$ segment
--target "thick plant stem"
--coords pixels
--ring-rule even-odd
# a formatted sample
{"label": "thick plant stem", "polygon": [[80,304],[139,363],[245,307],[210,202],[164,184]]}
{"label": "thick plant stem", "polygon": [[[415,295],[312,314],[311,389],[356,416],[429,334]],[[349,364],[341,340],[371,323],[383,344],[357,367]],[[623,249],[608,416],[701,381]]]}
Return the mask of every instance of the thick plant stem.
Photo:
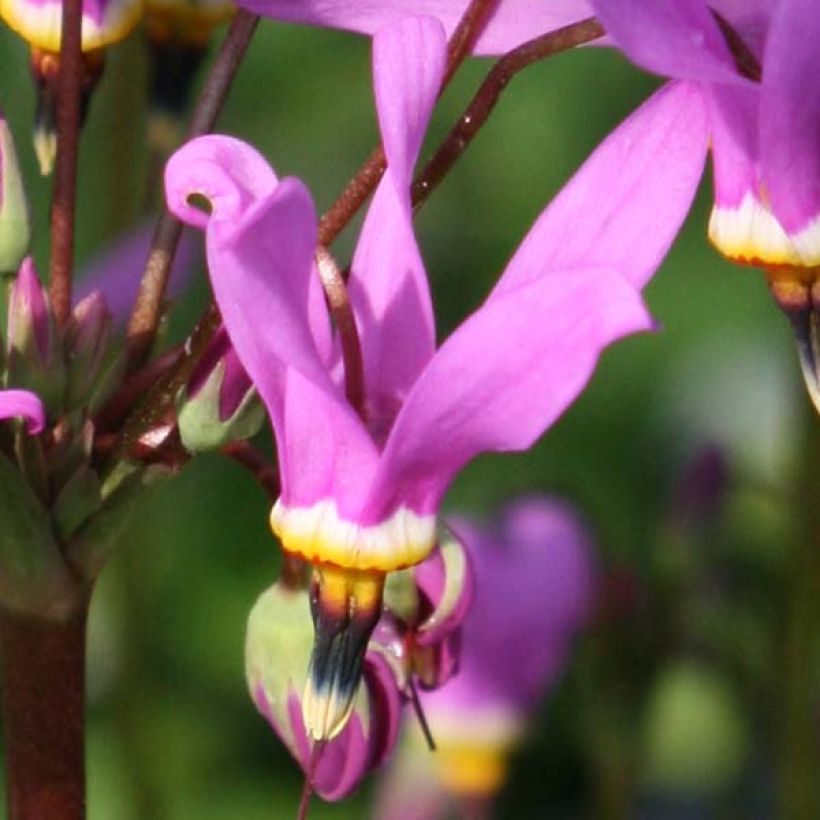
{"label": "thick plant stem", "polygon": [[85,704],[85,653],[88,600],[85,596],[67,621],[46,620],[4,611],[0,612],[0,646],[3,668],[3,722],[6,778],[7,816],[9,820],[80,820],[85,817],[84,710]]}
{"label": "thick plant stem", "polygon": [[796,496],[799,520],[789,571],[785,629],[781,649],[782,668],[781,687],[778,697],[782,719],[780,774],[781,782],[781,817],[791,820],[814,820],[820,816],[820,785],[817,774],[820,769],[820,742],[816,729],[816,698],[819,686],[816,642],[820,621],[820,503],[820,427],[814,407],[805,402],[803,448]]}

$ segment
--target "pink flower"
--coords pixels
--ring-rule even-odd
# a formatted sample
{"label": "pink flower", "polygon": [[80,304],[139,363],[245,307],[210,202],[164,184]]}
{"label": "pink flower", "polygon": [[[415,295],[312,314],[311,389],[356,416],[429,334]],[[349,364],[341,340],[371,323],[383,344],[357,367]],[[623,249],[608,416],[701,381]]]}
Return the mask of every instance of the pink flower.
{"label": "pink flower", "polygon": [[[170,159],[166,173],[167,203],[180,219],[205,230],[211,282],[231,342],[266,405],[275,431],[283,489],[270,520],[285,549],[315,564],[317,641],[305,703],[305,723],[316,740],[334,736],[344,725],[359,678],[365,643],[378,618],[384,574],[422,561],[434,546],[437,510],[450,481],[479,452],[527,449],[587,385],[602,350],[615,339],[652,326],[637,289],[650,278],[669,246],[690,203],[700,171],[699,163],[670,161],[687,153],[693,139],[705,150],[701,109],[681,104],[692,90],[679,87],[657,96],[606,141],[534,225],[486,300],[436,351],[432,307],[424,268],[413,231],[410,186],[413,168],[442,77],[446,52],[445,29],[432,18],[407,18],[374,36],[374,94],[389,168],[371,203],[352,264],[349,291],[361,340],[367,401],[363,419],[345,397],[338,343],[331,329],[314,263],[318,220],[308,191],[296,178],[279,180],[264,159],[248,145],[229,137],[211,136],[191,141]],[[195,194],[210,203],[208,214],[191,204]]]}

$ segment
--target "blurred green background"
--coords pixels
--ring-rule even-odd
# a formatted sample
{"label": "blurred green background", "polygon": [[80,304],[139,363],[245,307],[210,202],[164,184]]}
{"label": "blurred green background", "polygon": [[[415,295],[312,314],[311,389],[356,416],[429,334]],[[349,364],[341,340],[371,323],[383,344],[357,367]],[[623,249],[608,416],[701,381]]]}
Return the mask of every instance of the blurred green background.
{"label": "blurred green background", "polygon": [[[480,458],[458,479],[448,496],[445,509],[487,516],[518,492],[543,491],[565,495],[585,512],[598,538],[602,587],[599,617],[581,639],[565,677],[542,709],[499,803],[500,817],[770,817],[784,799],[800,806],[814,754],[813,668],[811,584],[816,576],[805,526],[806,487],[816,452],[789,328],[775,308],[759,273],[729,266],[707,245],[708,178],[682,235],[646,294],[660,332],[626,340],[606,354],[590,387],[555,427],[526,455]],[[290,818],[295,815],[301,781],[298,770],[246,697],[242,656],[245,618],[256,597],[277,575],[279,551],[267,527],[267,501],[250,477],[234,464],[215,456],[199,458],[149,497],[95,594],[89,664],[89,816],[94,820],[193,820]],[[657,85],[613,52],[590,48],[533,66],[514,80],[487,126],[418,217],[418,234],[433,288],[441,338],[478,304],[535,217],[592,148]],[[262,21],[218,129],[255,143],[281,175],[298,175],[310,186],[320,210],[328,206],[377,141],[366,39]],[[139,218],[145,187],[144,96],[147,63],[139,33],[111,52],[83,137],[80,173],[78,252],[80,266]],[[38,177],[28,135],[34,106],[25,46],[6,29],[0,35],[0,104],[11,122],[30,188],[36,223],[36,258],[46,268],[49,182]],[[423,156],[428,155],[461,112],[491,63],[475,60],[464,67],[438,106]],[[725,491],[703,515],[689,515],[679,487],[706,452],[725,467]],[[181,338],[208,299],[204,273],[173,314],[169,337]],[[334,807],[315,801],[311,817],[365,817],[369,783],[356,798]],[[335,245],[340,259],[348,258],[356,233],[353,227]]]}

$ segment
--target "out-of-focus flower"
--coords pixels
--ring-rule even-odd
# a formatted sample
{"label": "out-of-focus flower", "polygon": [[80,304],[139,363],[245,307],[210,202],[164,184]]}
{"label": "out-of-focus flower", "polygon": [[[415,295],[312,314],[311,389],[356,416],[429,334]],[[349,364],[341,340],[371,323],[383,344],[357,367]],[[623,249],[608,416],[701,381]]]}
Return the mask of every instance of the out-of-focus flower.
{"label": "out-of-focus flower", "polygon": [[[0,15],[7,24],[33,47],[57,55],[60,49],[63,0],[0,0]],[[104,48],[122,40],[134,29],[143,13],[143,0],[83,0],[81,46],[83,53]]]}
{"label": "out-of-focus flower", "polygon": [[[59,72],[59,57],[62,22],[62,0],[0,0],[0,17],[31,46],[32,71],[36,85],[38,97],[35,115],[34,144],[41,170],[45,176],[51,172],[56,154],[56,100]],[[86,113],[91,94],[103,70],[105,48],[125,38],[139,22],[143,12],[143,0],[83,0],[82,7],[81,47],[83,55],[82,102],[82,117]]]}
{"label": "out-of-focus flower", "polygon": [[476,576],[476,598],[463,624],[460,672],[438,690],[425,694],[422,703],[438,748],[433,755],[422,747],[415,732],[405,733],[395,764],[382,783],[374,815],[382,820],[427,820],[447,816],[447,805],[453,800],[490,804],[505,780],[510,752],[525,738],[532,712],[562,671],[573,639],[589,613],[593,583],[593,562],[589,537],[576,515],[563,503],[541,497],[530,497],[510,505],[493,528],[484,529],[467,520],[452,520],[452,525],[472,557]]}
{"label": "out-of-focus flower", "polygon": [[397,737],[401,710],[401,697],[390,666],[380,653],[367,651],[364,662],[363,682],[354,699],[350,718],[342,731],[334,738],[319,746],[312,745],[305,730],[302,716],[301,697],[305,687],[313,632],[313,625],[308,600],[301,588],[291,588],[281,581],[261,594],[249,617],[246,639],[246,673],[251,696],[261,714],[265,717],[300,765],[317,793],[327,800],[338,800],[350,793],[369,772],[383,763],[392,751]]}
{"label": "out-of-focus flower", "polygon": [[0,419],[21,418],[25,421],[28,432],[33,435],[40,433],[45,427],[45,409],[39,398],[28,390],[9,389],[0,391]]}
{"label": "out-of-focus flower", "polygon": [[[705,151],[701,109],[679,105],[687,87],[656,95],[638,114],[652,129],[627,121],[603,145],[537,221],[485,303],[435,352],[432,309],[426,277],[413,233],[410,188],[412,170],[444,70],[447,41],[441,25],[431,18],[408,18],[374,36],[374,76],[377,106],[388,166],[366,218],[351,269],[349,292],[361,341],[366,391],[364,408],[351,405],[340,382],[342,369],[315,269],[316,217],[308,192],[297,179],[279,181],[260,154],[237,140],[212,135],[191,142],[170,158],[165,175],[169,207],[182,220],[206,230],[211,282],[231,341],[267,407],[277,439],[283,490],[270,519],[285,549],[315,564],[317,640],[304,704],[307,729],[315,739],[330,738],[343,728],[356,689],[364,646],[378,618],[384,574],[420,562],[434,546],[438,504],[456,473],[479,452],[527,449],[575,398],[589,380],[601,351],[616,338],[652,326],[635,287],[646,283],[663,257],[691,201],[701,166],[676,160],[697,138]],[[194,194],[209,201],[209,214],[192,204]]]}
{"label": "out-of-focus flower", "polygon": [[29,210],[12,134],[5,116],[0,111],[0,275],[15,273],[29,248],[30,236]]}
{"label": "out-of-focus flower", "polygon": [[151,145],[164,157],[177,148],[182,138],[183,130],[183,117],[198,70],[206,58],[215,29],[233,16],[236,8],[232,0],[147,0],[145,11],[145,30],[150,58],[150,78],[148,138]]}
{"label": "out-of-focus flower", "polygon": [[187,386],[182,390],[178,399],[178,423],[182,443],[190,453],[215,449],[232,440],[253,436],[263,425],[264,411],[251,381],[241,364],[224,330],[220,329],[197,365]]}

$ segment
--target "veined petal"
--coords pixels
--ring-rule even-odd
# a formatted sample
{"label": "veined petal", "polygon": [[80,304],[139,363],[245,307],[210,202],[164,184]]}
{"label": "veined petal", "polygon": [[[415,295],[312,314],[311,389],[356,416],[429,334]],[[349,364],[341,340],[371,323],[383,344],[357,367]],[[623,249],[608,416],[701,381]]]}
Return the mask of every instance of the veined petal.
{"label": "veined petal", "polygon": [[820,97],[814,90],[814,80],[820,71],[820,17],[816,4],[808,0],[781,0],[773,15],[766,46],[760,108],[761,173],[772,210],[788,235],[803,265],[820,266]]}
{"label": "veined petal", "polygon": [[[309,194],[300,181],[290,178],[278,183],[271,169],[260,155],[242,142],[225,137],[207,137],[187,144],[170,159],[165,173],[169,206],[180,218],[207,229],[208,264],[214,293],[226,329],[240,361],[257,388],[273,421],[282,477],[282,501],[299,509],[313,504],[328,495],[337,498],[345,516],[353,515],[360,503],[362,488],[367,485],[376,456],[374,446],[360,421],[330,377],[317,348],[310,319],[311,286],[318,220]],[[193,194],[205,198],[211,207],[210,216],[189,204]]]}
{"label": "veined petal", "polygon": [[[138,22],[143,12],[143,0],[82,0],[82,51],[88,51],[105,47],[121,40],[128,35]],[[0,15],[5,22],[31,45],[57,53],[60,47],[62,0],[0,0]]]}
{"label": "veined petal", "polygon": [[669,78],[709,82],[749,83],[738,74],[730,51],[706,3],[702,0],[590,0],[590,4],[612,39],[633,62],[650,71]]}
{"label": "veined petal", "polygon": [[352,264],[349,288],[361,337],[370,415],[375,420],[374,429],[387,431],[399,403],[435,350],[434,321],[426,274],[414,235],[410,191],[412,173],[441,82],[446,62],[446,36],[440,23],[432,18],[406,18],[378,32],[373,41],[374,88],[382,138],[388,166],[368,212]]}
{"label": "veined petal", "polygon": [[651,321],[636,290],[615,271],[595,269],[573,269],[561,272],[551,271],[512,290],[493,296],[446,341],[421,376],[404,405],[390,434],[363,518],[378,519],[403,501],[421,513],[434,511],[455,473],[481,451],[525,450],[554,422],[585,386],[604,347],[624,335],[651,327]]}
{"label": "veined petal", "polygon": [[699,87],[686,83],[672,83],[659,90],[607,137],[563,188],[537,220],[496,287],[495,293],[501,294],[551,269],[568,269],[578,266],[616,269],[636,287],[643,287],[661,263],[687,214],[701,177],[707,149],[707,119]]}
{"label": "veined petal", "polygon": [[25,419],[28,432],[33,435],[43,431],[45,424],[45,410],[40,398],[30,391],[14,389],[0,390],[0,419],[6,419],[18,417]]}
{"label": "veined petal", "polygon": [[[452,34],[468,5],[468,0],[343,0],[241,0],[240,5],[258,14],[284,20],[345,29],[369,34],[373,34],[385,25],[410,15],[430,15],[442,21],[448,35]],[[504,53],[522,43],[554,29],[591,16],[590,4],[584,0],[551,0],[547,3],[542,0],[505,0],[498,5],[477,41],[473,52],[480,55]]]}

